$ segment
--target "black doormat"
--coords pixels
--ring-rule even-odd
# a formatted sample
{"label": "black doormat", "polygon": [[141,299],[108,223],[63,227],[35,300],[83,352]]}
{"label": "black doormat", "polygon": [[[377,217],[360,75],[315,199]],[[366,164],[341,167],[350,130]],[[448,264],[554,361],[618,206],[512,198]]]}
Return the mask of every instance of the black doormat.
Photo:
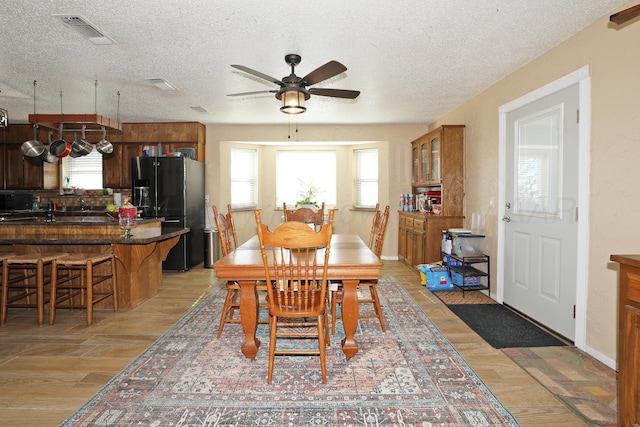
{"label": "black doormat", "polygon": [[494,348],[535,347],[558,346],[564,346],[568,344],[560,340],[518,314],[501,304],[453,304],[446,306],[451,310],[472,329]]}

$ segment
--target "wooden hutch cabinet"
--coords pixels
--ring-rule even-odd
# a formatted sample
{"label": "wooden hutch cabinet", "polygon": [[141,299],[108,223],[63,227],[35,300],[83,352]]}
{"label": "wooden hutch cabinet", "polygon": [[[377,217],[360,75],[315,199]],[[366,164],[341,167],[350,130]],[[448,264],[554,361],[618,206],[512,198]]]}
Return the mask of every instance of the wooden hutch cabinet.
{"label": "wooden hutch cabinet", "polygon": [[609,259],[620,264],[619,285],[617,362],[618,378],[617,402],[618,426],[640,426],[640,255],[612,255]]}
{"label": "wooden hutch cabinet", "polygon": [[412,192],[414,196],[431,191],[440,191],[441,215],[426,214],[417,210],[412,212],[403,211],[399,213],[398,255],[400,260],[413,267],[419,264],[436,262],[440,260],[442,230],[462,227],[464,222],[463,210],[464,192],[464,125],[444,125],[430,132],[412,142],[411,156],[412,164]]}

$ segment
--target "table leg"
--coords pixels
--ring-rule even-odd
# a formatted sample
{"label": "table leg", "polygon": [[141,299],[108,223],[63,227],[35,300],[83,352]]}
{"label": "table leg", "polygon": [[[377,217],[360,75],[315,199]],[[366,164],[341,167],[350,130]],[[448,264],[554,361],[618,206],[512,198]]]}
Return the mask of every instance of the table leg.
{"label": "table leg", "polygon": [[240,314],[241,322],[245,335],[245,342],[241,349],[246,358],[255,358],[261,342],[256,337],[256,330],[258,317],[259,305],[256,285],[256,281],[238,281],[241,288],[240,297]]}
{"label": "table leg", "polygon": [[347,360],[354,356],[358,350],[358,345],[355,339],[355,333],[359,316],[359,307],[357,291],[359,280],[343,280],[342,283],[343,290],[342,303],[342,316],[345,334],[345,337],[342,341],[342,348]]}

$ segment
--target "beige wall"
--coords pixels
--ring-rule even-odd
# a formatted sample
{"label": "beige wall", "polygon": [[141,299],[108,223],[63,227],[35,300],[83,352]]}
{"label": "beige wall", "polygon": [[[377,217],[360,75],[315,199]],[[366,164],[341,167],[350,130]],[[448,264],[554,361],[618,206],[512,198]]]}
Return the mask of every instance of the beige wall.
{"label": "beige wall", "polygon": [[[466,214],[477,212],[486,214],[487,251],[495,257],[498,225],[498,206],[489,208],[489,197],[498,195],[498,107],[587,65],[590,67],[592,99],[590,169],[589,191],[591,204],[588,215],[590,237],[587,306],[586,343],[588,352],[616,361],[617,267],[608,261],[611,254],[640,253],[640,226],[638,222],[640,207],[636,184],[640,181],[640,169],[637,165],[640,154],[640,58],[638,47],[640,36],[640,22],[618,30],[608,28],[608,15],[440,119],[439,123],[464,123],[466,127]],[[632,6],[634,1],[619,9]]]}
{"label": "beige wall", "polygon": [[[590,240],[588,281],[586,346],[589,352],[599,358],[611,361],[616,359],[617,267],[609,262],[610,253],[640,253],[639,235],[640,204],[635,186],[640,182],[640,169],[637,165],[640,154],[640,57],[637,44],[640,39],[640,22],[616,31],[608,27],[608,14],[592,25],[430,125],[322,126],[305,125],[302,117],[297,138],[302,141],[388,141],[389,176],[386,202],[393,207],[383,253],[387,257],[397,256],[397,202],[399,195],[410,190],[410,141],[441,124],[464,124],[466,128],[466,152],[465,211],[469,227],[471,213],[486,214],[486,235],[485,249],[492,257],[497,253],[498,149],[498,107],[587,65],[590,66],[592,90],[590,193],[591,204],[588,215]],[[207,191],[211,198],[210,205],[226,206],[228,202],[228,159],[220,159],[221,141],[287,141],[288,125],[284,119],[281,125],[269,126],[207,126]],[[342,220],[362,235],[362,228],[352,225],[363,221],[362,216]],[[245,239],[254,232],[251,223],[252,218],[245,214],[243,221],[246,226]],[[495,197],[496,207],[489,208],[489,197]],[[263,208],[270,208],[273,202],[263,199]],[[619,10],[632,6],[636,1],[624,5]],[[345,206],[341,206],[341,215],[346,215]],[[274,212],[269,221],[277,220]]]}

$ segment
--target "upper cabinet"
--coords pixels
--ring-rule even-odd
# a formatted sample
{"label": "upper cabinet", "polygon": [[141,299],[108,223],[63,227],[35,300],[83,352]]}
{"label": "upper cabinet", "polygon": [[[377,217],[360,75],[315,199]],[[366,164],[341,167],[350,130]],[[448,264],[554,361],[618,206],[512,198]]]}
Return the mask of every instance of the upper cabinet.
{"label": "upper cabinet", "polygon": [[432,190],[437,190],[441,191],[442,216],[463,216],[464,184],[464,125],[444,125],[424,135],[412,142],[412,192],[417,195]]}
{"label": "upper cabinet", "polygon": [[[122,123],[122,133],[110,136],[109,139],[114,145],[119,144],[134,144],[142,146],[146,145],[153,146],[162,145],[163,154],[174,152],[178,152],[180,148],[195,148],[196,160],[205,163],[206,126],[198,122],[164,122],[162,123]],[[141,150],[139,155],[143,155]]]}
{"label": "upper cabinet", "polygon": [[162,151],[164,155],[175,152],[179,152],[181,148],[193,148],[195,152],[195,159],[201,162],[205,162],[205,150],[206,128],[203,124],[196,122],[173,122],[169,123],[122,123],[122,134],[115,134],[109,137],[114,146],[114,152],[103,156],[103,186],[110,188],[131,188],[131,157],[143,156],[143,150],[145,146],[157,147],[158,143],[162,145]]}
{"label": "upper cabinet", "polygon": [[[57,188],[58,184],[57,163],[50,164],[23,156],[21,150],[23,142],[34,139],[33,128],[30,124],[14,124],[1,131],[0,140],[1,164],[0,168],[2,183],[0,188],[13,190],[20,189],[50,189]],[[46,141],[46,134],[41,128],[37,135],[38,141]]]}

